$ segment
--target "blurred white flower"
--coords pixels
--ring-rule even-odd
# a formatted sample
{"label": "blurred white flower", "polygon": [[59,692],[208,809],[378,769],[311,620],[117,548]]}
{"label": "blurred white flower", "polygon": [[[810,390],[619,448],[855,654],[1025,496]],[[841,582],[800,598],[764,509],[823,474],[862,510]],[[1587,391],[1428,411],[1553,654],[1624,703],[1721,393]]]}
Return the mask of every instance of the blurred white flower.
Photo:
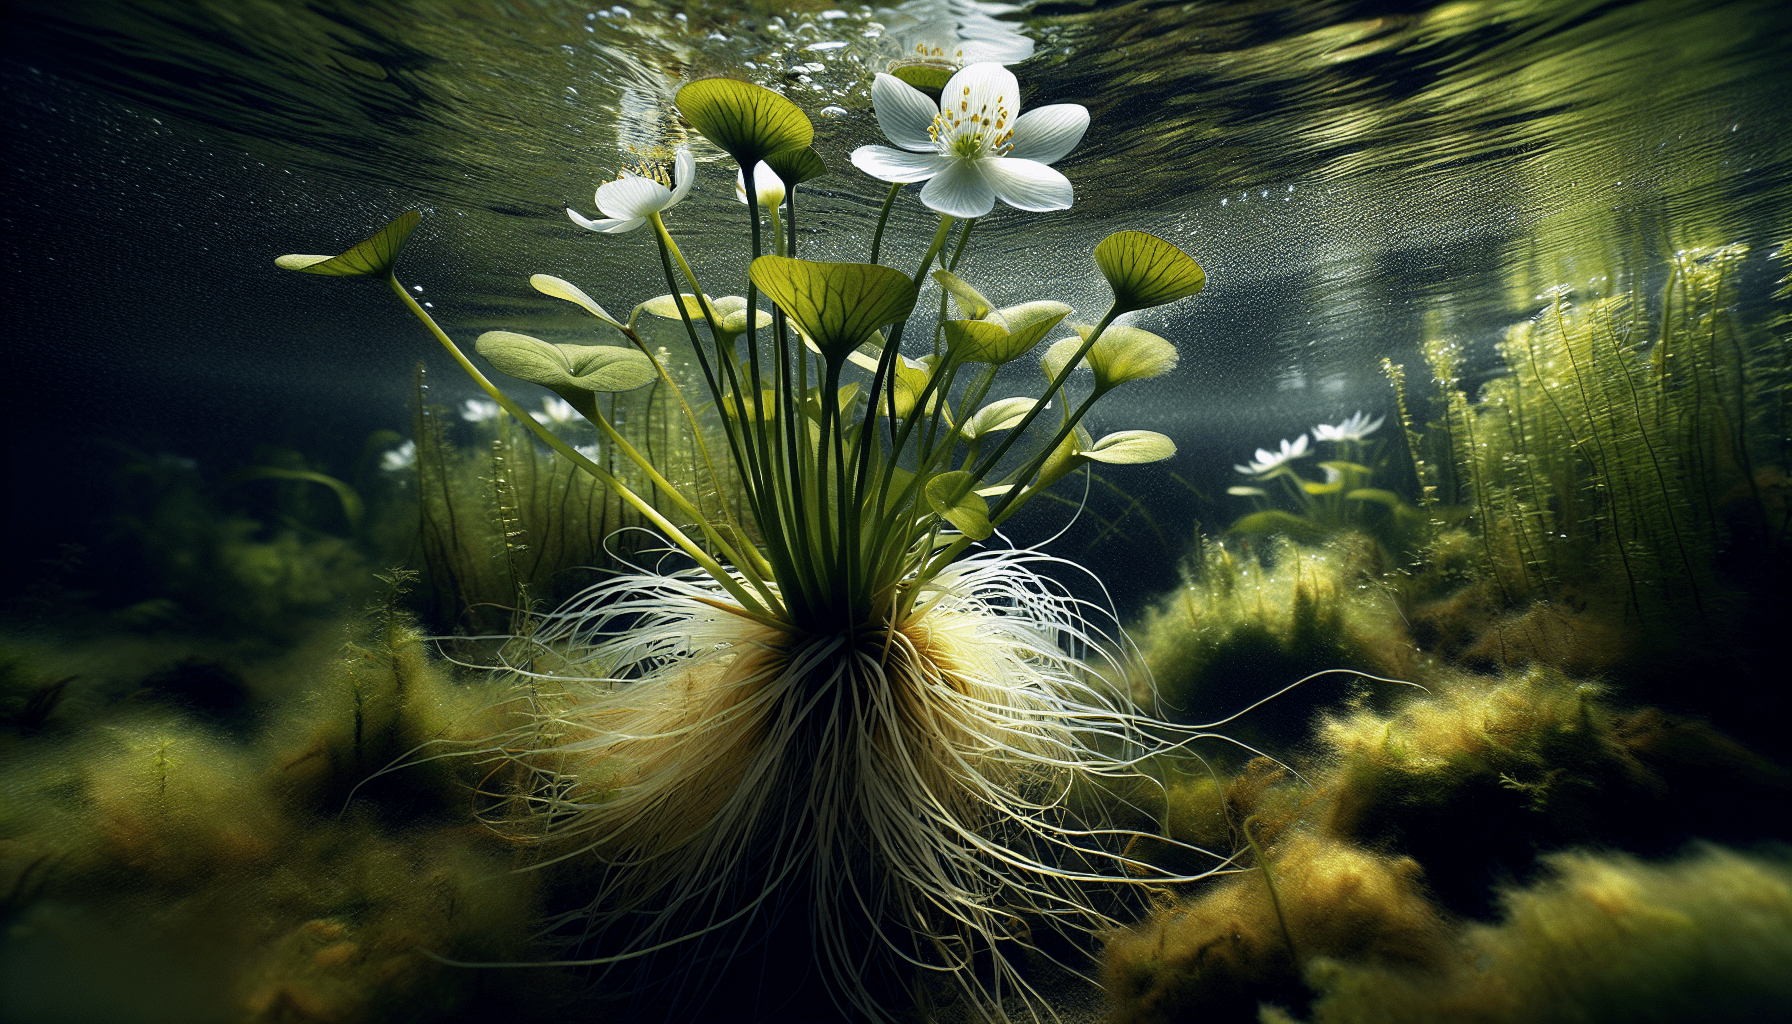
{"label": "blurred white flower", "polygon": [[681,146],[676,152],[670,179],[661,165],[643,165],[642,172],[625,170],[619,179],[600,186],[595,193],[595,203],[606,219],[592,220],[567,207],[570,220],[589,230],[607,233],[620,233],[634,230],[646,223],[646,218],[674,206],[687,195],[694,179],[695,161],[689,149]]}
{"label": "blurred white flower", "polygon": [[501,410],[497,402],[483,399],[468,399],[462,405],[461,416],[465,421],[476,423],[494,420],[500,415]]}
{"label": "blurred white flower", "polygon": [[563,399],[544,397],[542,401],[543,411],[531,413],[532,418],[544,425],[558,425],[574,422],[580,418],[576,409]]}
{"label": "blurred white flower", "polygon": [[1313,429],[1314,440],[1339,442],[1352,441],[1361,441],[1373,433],[1383,424],[1385,417],[1376,417],[1371,421],[1363,412],[1359,411],[1337,425],[1316,425]]}
{"label": "blurred white flower", "polygon": [[586,458],[594,462],[600,461],[602,454],[602,449],[597,443],[574,446],[574,450]]}
{"label": "blurred white flower", "polygon": [[414,441],[407,440],[399,446],[383,453],[380,463],[380,469],[389,472],[398,472],[409,468],[415,464],[416,458],[416,445]]}
{"label": "blurred white flower", "polygon": [[1247,465],[1235,464],[1235,470],[1243,475],[1262,476],[1280,468],[1294,459],[1308,455],[1308,437],[1304,432],[1293,443],[1286,439],[1281,440],[1279,453],[1260,448],[1256,451],[1256,460]]}
{"label": "blurred white flower", "polygon": [[863,171],[886,182],[926,181],[920,200],[935,211],[962,219],[987,215],[998,198],[1016,208],[1035,212],[1068,209],[1075,198],[1069,180],[1047,165],[1065,156],[1082,138],[1090,120],[1086,108],[1077,104],[1054,104],[1020,114],[1018,79],[998,63],[978,63],[962,68],[947,82],[937,108],[928,96],[892,75],[878,74],[871,91],[878,126],[900,149],[874,145],[857,148],[850,159]]}
{"label": "blurred white flower", "polygon": [[[784,201],[786,194],[786,187],[782,180],[763,160],[755,166],[755,189],[759,206],[768,209],[775,209]],[[748,201],[746,196],[744,173],[737,170],[736,196],[738,201],[744,204]]]}

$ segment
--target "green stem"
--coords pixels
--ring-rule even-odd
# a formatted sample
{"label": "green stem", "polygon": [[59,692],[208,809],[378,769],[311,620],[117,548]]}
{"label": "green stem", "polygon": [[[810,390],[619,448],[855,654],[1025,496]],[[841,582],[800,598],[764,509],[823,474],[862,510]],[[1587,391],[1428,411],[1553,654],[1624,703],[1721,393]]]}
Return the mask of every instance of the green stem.
{"label": "green stem", "polygon": [[903,183],[893,182],[890,186],[881,208],[875,231],[869,261],[873,264],[878,264],[882,240],[886,225],[892,209],[893,203],[900,191]]}

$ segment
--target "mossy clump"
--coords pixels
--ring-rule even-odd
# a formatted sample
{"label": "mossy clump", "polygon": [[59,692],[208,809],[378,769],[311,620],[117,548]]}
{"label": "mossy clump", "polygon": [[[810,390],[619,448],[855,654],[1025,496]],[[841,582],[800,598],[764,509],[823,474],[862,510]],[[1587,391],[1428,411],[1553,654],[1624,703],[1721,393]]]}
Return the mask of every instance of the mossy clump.
{"label": "mossy clump", "polygon": [[[1282,537],[1255,544],[1199,541],[1185,563],[1183,585],[1150,606],[1130,629],[1143,671],[1131,672],[1134,700],[1186,721],[1198,714],[1237,711],[1307,675],[1331,669],[1355,669],[1381,676],[1410,679],[1418,667],[1419,653],[1405,630],[1397,593],[1383,582],[1380,548],[1365,536],[1343,535],[1318,546],[1304,546]],[[1339,698],[1338,687],[1320,684],[1295,691],[1277,703],[1276,718],[1294,730],[1285,739],[1305,734],[1308,713]]]}
{"label": "mossy clump", "polygon": [[1431,694],[1404,702],[1390,715],[1361,709],[1323,719],[1319,740],[1332,753],[1321,786],[1327,790],[1326,831],[1359,842],[1393,845],[1428,865],[1432,883],[1448,907],[1467,914],[1483,912],[1494,880],[1527,874],[1539,853],[1582,844],[1613,844],[1643,852],[1665,852],[1692,837],[1748,839],[1784,835],[1784,824],[1765,810],[1792,796],[1792,776],[1712,729],[1655,711],[1621,712],[1595,684],[1576,681],[1554,668],[1534,667],[1500,677],[1461,676],[1434,684]]}
{"label": "mossy clump", "polygon": [[[1448,1024],[1580,1024],[1696,1021],[1747,1024],[1792,1016],[1792,975],[1784,967],[1792,958],[1792,866],[1782,853],[1763,857],[1707,846],[1678,861],[1655,865],[1626,856],[1573,852],[1549,857],[1550,877],[1530,887],[1505,890],[1502,923],[1468,925],[1456,940],[1460,952],[1420,971],[1405,966],[1340,960],[1314,960],[1307,969],[1308,982],[1321,994],[1309,1017],[1313,1024]],[[1272,1009],[1261,1016],[1265,1024],[1288,1024],[1293,1018]]]}
{"label": "mossy clump", "polygon": [[1448,921],[1426,898],[1419,865],[1410,858],[1384,855],[1297,830],[1275,843],[1260,845],[1265,861],[1213,885],[1197,897],[1168,903],[1137,928],[1109,937],[1103,957],[1103,979],[1117,1024],[1182,1021],[1197,1011],[1217,1019],[1239,1019],[1263,1001],[1299,997],[1300,965],[1318,956],[1425,971],[1441,969],[1448,958]]}

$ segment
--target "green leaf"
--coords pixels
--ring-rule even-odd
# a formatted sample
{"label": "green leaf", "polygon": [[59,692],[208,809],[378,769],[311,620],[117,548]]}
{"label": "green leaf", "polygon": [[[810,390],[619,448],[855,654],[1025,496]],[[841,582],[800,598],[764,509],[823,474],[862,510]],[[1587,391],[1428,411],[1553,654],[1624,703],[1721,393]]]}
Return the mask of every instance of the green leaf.
{"label": "green leaf", "polygon": [[1194,260],[1173,244],[1156,236],[1136,231],[1122,231],[1111,235],[1098,244],[1094,253],[1097,264],[1114,291],[1116,305],[1123,312],[1163,305],[1198,293],[1205,284],[1204,272]]}
{"label": "green leaf", "polygon": [[1404,500],[1400,495],[1384,489],[1374,488],[1360,488],[1351,491],[1345,495],[1346,499],[1353,500],[1376,502],[1397,510],[1405,504]]}
{"label": "green leaf", "polygon": [[710,78],[686,84],[675,97],[680,112],[700,133],[727,152],[744,168],[787,150],[808,148],[813,142],[813,127],[808,117],[793,102],[770,90],[744,81],[725,78]]}
{"label": "green leaf", "polygon": [[1038,403],[1037,399],[1021,397],[1000,399],[981,408],[967,420],[962,432],[966,440],[973,440],[992,432],[1011,429],[1018,425],[1021,421]]}
{"label": "green leaf", "polygon": [[500,371],[514,377],[549,388],[566,397],[565,392],[603,392],[626,391],[645,385],[656,376],[650,360],[638,350],[618,346],[556,345],[529,336],[507,331],[489,331],[476,340],[475,349]]}
{"label": "green leaf", "polygon": [[1293,474],[1304,492],[1310,495],[1320,496],[1337,493],[1343,490],[1344,486],[1343,476],[1335,476],[1324,482],[1306,480],[1297,474]]}
{"label": "green leaf", "polygon": [[827,171],[824,161],[812,147],[804,147],[783,150],[764,157],[765,161],[787,186],[793,186],[825,175]]}
{"label": "green leaf", "polygon": [[1038,300],[998,310],[993,316],[1005,324],[1012,336],[1005,350],[1009,355],[1003,362],[1016,359],[1028,352],[1073,309],[1067,304],[1051,300]]}
{"label": "green leaf", "polygon": [[962,315],[962,319],[973,320],[983,320],[994,310],[993,304],[967,282],[947,270],[941,269],[933,272],[933,278],[940,284],[942,288],[952,295]]}
{"label": "green leaf", "polygon": [[[1154,333],[1123,325],[1109,325],[1083,358],[1094,374],[1096,392],[1105,392],[1126,382],[1157,376],[1174,369],[1180,359],[1172,343]],[[1080,337],[1060,340],[1048,350],[1043,364],[1049,376],[1054,376],[1082,345],[1094,329],[1091,325],[1071,324]]]}
{"label": "green leaf", "polygon": [[945,320],[941,325],[947,342],[947,352],[954,362],[995,363],[1007,361],[998,357],[1006,353],[1010,332],[1001,325],[989,320]]}
{"label": "green leaf", "polygon": [[1341,474],[1352,473],[1368,476],[1374,472],[1367,466],[1343,460],[1328,460],[1318,463],[1319,466],[1332,468]]}
{"label": "green leaf", "polygon": [[[908,416],[915,408],[933,375],[933,368],[928,366],[914,366],[900,360],[893,366],[889,385],[894,391],[895,414],[899,418]],[[927,410],[930,414],[940,408],[942,396],[937,388],[929,399]],[[889,412],[890,396],[879,396],[877,414],[886,416]],[[950,424],[950,416],[945,420]]]}
{"label": "green leaf", "polygon": [[421,211],[411,210],[400,215],[377,232],[336,256],[322,256],[294,254],[280,256],[274,261],[278,267],[307,273],[331,276],[385,275],[390,273],[400,252],[421,220]]}
{"label": "green leaf", "polygon": [[583,308],[602,321],[619,330],[624,330],[623,325],[610,316],[604,309],[579,287],[561,278],[544,274],[533,274],[530,279],[530,284],[540,293],[574,303]]}
{"label": "green leaf", "polygon": [[1081,455],[1093,442],[1087,430],[1079,424],[1052,452],[1043,463],[1036,487],[1043,488],[1049,486],[1068,473],[1085,464]]}
{"label": "green leaf", "polygon": [[1127,430],[1106,435],[1082,453],[1083,458],[1111,464],[1144,464],[1168,459],[1176,453],[1174,442],[1163,434],[1146,430]]}
{"label": "green leaf", "polygon": [[839,365],[880,326],[907,319],[916,301],[916,289],[907,276],[891,268],[871,264],[814,262],[765,254],[750,265],[751,280],[805,332],[830,364]]}
{"label": "green leaf", "polygon": [[1311,521],[1283,510],[1271,509],[1253,513],[1238,520],[1231,527],[1231,532],[1257,535],[1282,534],[1294,540],[1304,542],[1322,540],[1326,535],[1326,529]]}
{"label": "green leaf", "polygon": [[365,509],[363,501],[356,491],[343,480],[318,472],[275,467],[253,467],[241,472],[237,479],[288,479],[322,484],[334,492],[343,510],[344,515],[351,529],[357,528],[364,515]]}
{"label": "green leaf", "polygon": [[976,481],[970,472],[961,470],[939,474],[926,482],[925,491],[929,504],[937,514],[966,536],[974,540],[984,540],[993,534],[993,527],[989,521],[987,500],[973,491]]}
{"label": "green leaf", "polygon": [[912,58],[898,61],[888,70],[890,74],[928,96],[937,104],[940,100],[944,87],[961,66],[956,61],[932,58]]}
{"label": "green leaf", "polygon": [[[641,303],[640,308],[657,317],[672,320],[682,320],[678,304],[683,305],[686,314],[697,323],[705,323],[704,311],[694,294],[682,292],[677,302],[670,294],[657,296]],[[713,300],[709,304],[711,312],[719,322],[725,315]],[[740,304],[743,309],[745,304],[743,299]]]}
{"label": "green leaf", "polygon": [[1268,493],[1265,489],[1257,487],[1247,486],[1232,486],[1227,488],[1227,493],[1231,495],[1245,497],[1267,497]]}

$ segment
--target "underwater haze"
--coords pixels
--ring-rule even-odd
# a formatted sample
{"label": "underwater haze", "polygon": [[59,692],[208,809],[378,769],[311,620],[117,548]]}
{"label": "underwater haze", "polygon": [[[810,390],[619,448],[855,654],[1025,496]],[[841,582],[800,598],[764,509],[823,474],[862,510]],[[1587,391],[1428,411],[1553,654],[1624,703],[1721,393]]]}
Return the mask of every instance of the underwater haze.
{"label": "underwater haze", "polygon": [[[0,1019],[59,1021],[840,1020],[1315,1021],[1764,1020],[1792,1014],[1792,746],[1784,635],[1792,610],[1792,6],[1772,0],[1062,0],[913,0],[890,7],[791,0],[571,4],[557,0],[16,0],[3,9],[5,110],[6,544],[0,567]],[[923,600],[883,625],[882,655],[913,642],[917,678],[1021,717],[919,741],[977,801],[919,769],[945,864],[979,864],[964,901],[901,897],[928,870],[846,842],[837,889],[710,892],[694,864],[750,887],[830,875],[815,832],[698,824],[740,755],[731,736],[696,750],[652,747],[733,719],[747,698],[697,697],[827,631],[776,606],[798,589],[769,569],[749,640],[641,602],[707,570],[696,604],[754,609],[755,564],[779,562],[774,526],[729,512],[755,503],[754,469],[703,464],[773,412],[726,408],[676,301],[626,319],[641,377],[576,394],[494,358],[490,331],[579,345],[618,342],[531,273],[570,280],[613,314],[673,290],[652,231],[588,232],[598,186],[693,155],[696,184],[664,221],[712,296],[748,293],[748,209],[731,189],[736,155],[680,88],[720,76],[771,91],[806,113],[825,174],[796,186],[786,227],[811,261],[884,262],[921,287],[907,355],[959,324],[1051,298],[1091,325],[1125,289],[1096,247],[1149,234],[1195,268],[1190,286],[1117,321],[1165,348],[1117,390],[1045,353],[990,366],[991,396],[1042,396],[1003,469],[1041,497],[1003,523],[1007,492],[923,489],[918,530],[1057,559],[965,609],[963,651]],[[953,293],[920,184],[894,192],[854,155],[892,140],[879,75],[922,58],[1013,72],[1021,111],[1079,104],[1089,127],[1052,167],[1075,189],[1069,208],[1028,211],[1004,201],[976,220]],[[376,283],[293,273],[285,253],[344,253],[412,209],[423,215],[390,270],[444,344]],[[1033,686],[1088,702],[1028,704],[973,653],[1011,643]],[[477,367],[564,444],[551,451],[455,361],[479,339]],[[1059,463],[1050,423],[1088,397],[1092,409]],[[603,816],[650,779],[666,791],[622,826]],[[632,686],[675,715],[636,720],[611,699]],[[897,574],[898,608],[931,580],[925,558]],[[803,317],[753,266],[759,307]],[[1079,754],[1038,753],[1062,718]],[[1024,640],[992,627],[1051,608]],[[688,868],[639,878],[627,865],[666,857]],[[1151,455],[1101,456],[1119,430]],[[710,842],[734,861],[677,860]]]}

